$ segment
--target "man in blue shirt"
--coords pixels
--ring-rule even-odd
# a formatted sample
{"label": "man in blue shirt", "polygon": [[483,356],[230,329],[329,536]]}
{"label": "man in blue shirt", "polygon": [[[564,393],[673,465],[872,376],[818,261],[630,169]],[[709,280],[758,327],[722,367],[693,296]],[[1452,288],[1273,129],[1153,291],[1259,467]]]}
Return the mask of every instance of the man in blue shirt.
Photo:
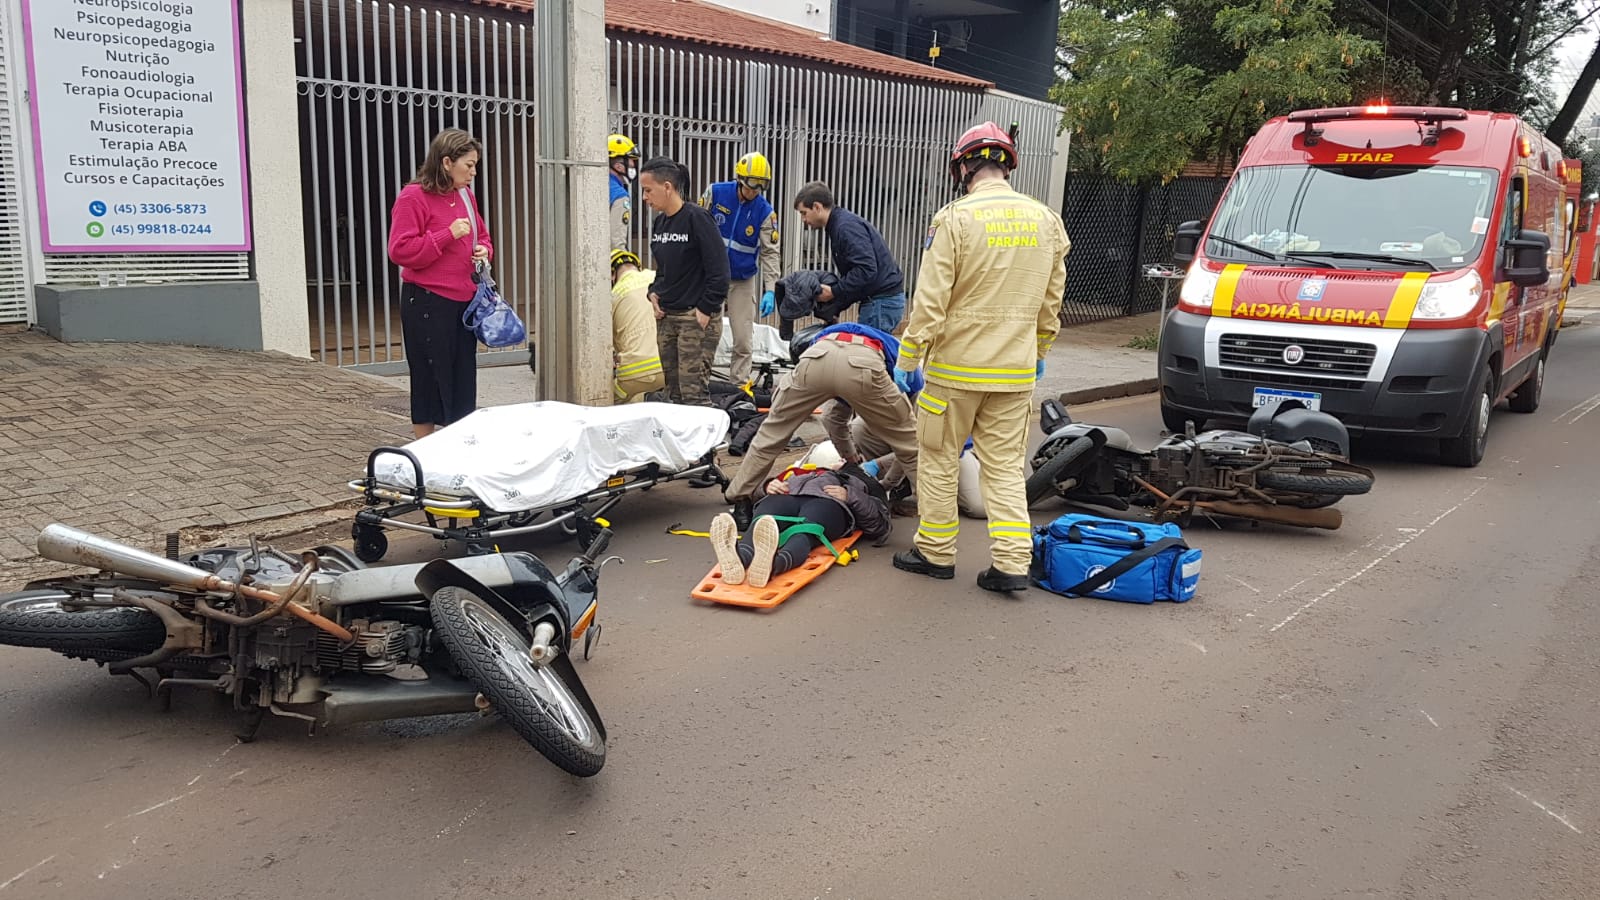
{"label": "man in blue shirt", "polygon": [[[818,329],[815,339],[804,351],[804,331],[794,339],[799,357],[788,381],[772,398],[771,406],[724,496],[732,503],[734,518],[741,530],[749,526],[752,507],[777,457],[787,449],[788,442],[821,402],[834,398],[842,399],[859,414],[869,429],[890,446],[901,471],[914,482],[917,462],[917,438],[911,404],[891,376],[899,351],[899,341],[883,331],[855,323],[843,323]],[[848,418],[842,424],[829,420],[823,423],[835,448],[848,463],[864,461],[852,444]],[[908,381],[913,393],[921,385]]]}
{"label": "man in blue shirt", "polygon": [[771,315],[775,307],[774,288],[780,275],[779,234],[776,215],[765,195],[771,184],[771,163],[760,153],[748,153],[735,166],[735,180],[710,184],[698,203],[712,213],[727,248],[730,271],[730,285],[725,311],[729,321],[732,341],[730,380],[737,385],[745,385],[751,381],[753,331],[759,308],[759,316]]}
{"label": "man in blue shirt", "polygon": [[611,249],[629,251],[628,234],[631,221],[631,197],[630,184],[637,175],[637,169],[640,155],[634,142],[623,134],[611,134],[608,139],[608,151],[610,175],[608,180],[609,186],[608,212],[610,228]]}
{"label": "man in blue shirt", "polygon": [[811,182],[802,187],[795,199],[795,208],[808,228],[823,230],[827,233],[834,264],[840,279],[837,289],[824,285],[817,306],[837,314],[852,305],[858,305],[857,322],[891,334],[902,319],[906,305],[903,274],[876,228],[856,214],[835,205],[831,189],[823,182]]}

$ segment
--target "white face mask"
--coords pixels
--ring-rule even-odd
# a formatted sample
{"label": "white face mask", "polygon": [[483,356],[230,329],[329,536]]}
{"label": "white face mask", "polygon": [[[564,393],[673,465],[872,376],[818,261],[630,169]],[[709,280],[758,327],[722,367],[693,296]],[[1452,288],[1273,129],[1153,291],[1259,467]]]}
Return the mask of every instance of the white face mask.
{"label": "white face mask", "polygon": [[631,181],[636,180],[638,173],[636,167],[629,166],[627,169],[627,178]]}

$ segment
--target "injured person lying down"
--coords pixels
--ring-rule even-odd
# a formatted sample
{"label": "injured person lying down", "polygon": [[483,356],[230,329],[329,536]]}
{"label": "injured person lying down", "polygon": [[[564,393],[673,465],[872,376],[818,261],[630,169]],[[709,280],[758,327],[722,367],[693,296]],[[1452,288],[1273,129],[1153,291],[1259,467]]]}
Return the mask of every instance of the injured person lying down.
{"label": "injured person lying down", "polygon": [[755,504],[750,532],[740,538],[732,514],[720,513],[711,523],[710,538],[726,584],[765,587],[771,577],[801,565],[815,548],[825,545],[836,557],[840,554],[831,543],[857,531],[880,547],[889,537],[891,526],[887,496],[881,485],[854,465],[845,465],[828,442],[814,448],[801,463],[766,483],[764,496]]}

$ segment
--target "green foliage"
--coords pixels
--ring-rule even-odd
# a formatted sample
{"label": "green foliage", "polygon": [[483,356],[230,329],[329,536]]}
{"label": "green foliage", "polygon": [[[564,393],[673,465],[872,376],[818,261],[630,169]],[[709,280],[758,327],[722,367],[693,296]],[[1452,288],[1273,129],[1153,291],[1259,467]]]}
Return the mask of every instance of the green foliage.
{"label": "green foliage", "polygon": [[1158,335],[1155,330],[1151,330],[1144,333],[1131,337],[1126,346],[1133,349],[1152,351],[1156,350],[1158,346]]}
{"label": "green foliage", "polygon": [[1352,72],[1379,50],[1376,43],[1333,25],[1331,0],[1179,0],[1110,14],[1082,0],[1071,0],[1061,19],[1060,42],[1065,76],[1051,96],[1065,108],[1066,123],[1074,132],[1073,163],[1080,169],[1105,172],[1128,182],[1173,178],[1189,160],[1210,156],[1233,157],[1266,118],[1306,106],[1348,102]]}

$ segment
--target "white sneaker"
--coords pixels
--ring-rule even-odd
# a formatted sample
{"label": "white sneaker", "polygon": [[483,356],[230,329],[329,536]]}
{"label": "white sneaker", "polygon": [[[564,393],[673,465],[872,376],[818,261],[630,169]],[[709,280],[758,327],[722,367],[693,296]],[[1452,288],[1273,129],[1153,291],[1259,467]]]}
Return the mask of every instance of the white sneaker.
{"label": "white sneaker", "polygon": [[732,585],[744,584],[746,578],[746,571],[737,552],[737,544],[738,532],[736,524],[731,514],[725,512],[719,514],[713,519],[710,529],[710,540],[722,572],[724,583]]}
{"label": "white sneaker", "polygon": [[748,583],[753,587],[760,588],[766,586],[770,578],[774,556],[779,544],[779,529],[776,521],[769,516],[762,516],[755,520],[752,527],[752,538],[754,554],[748,573]]}

